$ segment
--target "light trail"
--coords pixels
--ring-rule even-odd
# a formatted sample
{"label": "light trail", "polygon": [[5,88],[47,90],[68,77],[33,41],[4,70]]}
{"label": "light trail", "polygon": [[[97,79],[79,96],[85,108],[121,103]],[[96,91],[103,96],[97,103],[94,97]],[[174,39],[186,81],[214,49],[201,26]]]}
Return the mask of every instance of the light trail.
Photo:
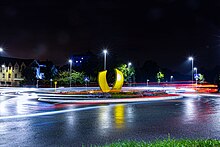
{"label": "light trail", "polygon": [[[41,116],[52,115],[64,113],[71,112],[82,111],[96,109],[104,107],[104,108],[108,107],[112,107],[118,104],[109,104],[111,105],[101,106],[94,106],[79,108],[75,108],[71,109],[61,110],[46,112],[34,113],[30,114],[26,114],[6,116],[1,116],[0,118],[1,122],[2,120],[11,119],[17,119],[21,118],[36,117]],[[6,90],[1,89],[1,91],[10,92],[15,92],[17,91],[22,92],[21,95],[12,95],[8,93],[9,94],[4,94],[4,96],[17,96],[18,98],[23,97],[25,97],[27,99],[34,99],[38,98],[38,94],[33,93],[30,95],[31,94],[22,93],[25,91],[34,91],[37,89],[31,88],[19,88],[15,90],[10,90],[6,88]],[[194,93],[196,94],[190,94],[191,95],[184,94],[181,96],[192,97],[190,96],[194,95],[194,98],[197,94],[197,96],[211,96],[220,97],[220,95],[216,94],[198,94]],[[42,94],[45,96],[57,96],[57,94]],[[137,87],[137,89],[150,89],[152,88],[141,87]],[[143,102],[132,103],[132,104],[136,104],[147,103],[142,101]],[[166,88],[170,90],[171,90],[175,89],[172,87],[170,88]],[[130,105],[131,103],[126,103],[128,104],[123,103],[126,105]],[[129,89],[128,87],[127,89]],[[185,88],[184,90],[186,90]]]}
{"label": "light trail", "polygon": [[[11,119],[16,119],[23,118],[34,117],[41,116],[52,115],[64,113],[70,112],[74,112],[88,110],[96,109],[101,108],[112,107],[116,105],[119,105],[117,104],[109,104],[111,105],[101,106],[94,106],[90,107],[78,108],[63,110],[54,111],[48,112],[34,113],[30,114],[18,115],[8,116],[4,116],[0,117],[0,120]],[[143,103],[150,102],[150,101],[145,101],[146,102],[142,101],[138,102],[137,101],[133,103],[124,103],[124,105],[135,104],[139,104]],[[163,99],[157,99],[157,101],[161,100],[165,100]],[[151,101],[151,102],[155,101],[153,100]]]}
{"label": "light trail", "polygon": [[32,117],[42,116],[49,115],[60,114],[70,112],[82,111],[87,110],[95,109],[105,107],[110,107],[108,106],[94,106],[92,107],[79,108],[73,109],[61,110],[48,112],[44,112],[31,114],[19,115],[8,116],[4,116],[0,117],[0,120],[11,119],[25,118]]}

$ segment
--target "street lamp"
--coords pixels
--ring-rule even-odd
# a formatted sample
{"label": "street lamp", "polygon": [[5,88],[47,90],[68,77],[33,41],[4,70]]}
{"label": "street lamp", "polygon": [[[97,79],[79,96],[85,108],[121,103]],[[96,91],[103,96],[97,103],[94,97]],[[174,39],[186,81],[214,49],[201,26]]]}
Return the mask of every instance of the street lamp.
{"label": "street lamp", "polygon": [[128,67],[129,69],[132,64],[130,61],[128,64]]}
{"label": "street lamp", "polygon": [[148,88],[149,79],[147,79],[147,86]]}
{"label": "street lamp", "polygon": [[128,62],[128,82],[131,87],[130,83],[131,79],[130,80],[131,76],[130,78],[130,71],[129,73],[130,69],[130,66],[133,64],[130,62]]}
{"label": "street lamp", "polygon": [[52,85],[53,79],[50,79],[50,86],[52,89]]}
{"label": "street lamp", "polygon": [[197,85],[198,76],[197,75],[197,69],[198,68],[194,67],[194,70],[196,74],[195,73],[196,85]]}
{"label": "street lamp", "polygon": [[69,60],[70,66],[70,88],[71,86],[71,80],[72,80],[71,76],[72,70],[72,60],[71,59]]}
{"label": "street lamp", "polygon": [[170,82],[174,81],[173,80],[173,76],[170,76]]}
{"label": "street lamp", "polygon": [[193,83],[193,64],[194,58],[193,57],[189,57],[188,60],[191,61],[192,61],[192,85]]}
{"label": "street lamp", "polygon": [[0,47],[0,52],[3,52],[4,51],[3,48]]}
{"label": "street lamp", "polygon": [[106,70],[106,58],[107,50],[105,50],[107,49],[103,50],[104,56],[104,70]]}

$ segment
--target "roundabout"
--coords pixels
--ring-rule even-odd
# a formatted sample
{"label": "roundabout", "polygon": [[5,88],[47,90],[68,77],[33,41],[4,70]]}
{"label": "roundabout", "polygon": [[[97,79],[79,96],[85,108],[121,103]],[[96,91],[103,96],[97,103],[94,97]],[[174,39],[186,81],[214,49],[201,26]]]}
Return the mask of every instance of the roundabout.
{"label": "roundabout", "polygon": [[95,95],[94,92],[91,94],[82,94],[84,93],[79,94],[75,94],[71,92],[73,94],[61,94],[55,95],[53,94],[39,95],[40,98],[38,98],[39,101],[53,103],[65,103],[84,104],[102,104],[121,103],[126,103],[143,102],[154,101],[163,100],[176,99],[183,98],[183,96],[176,94],[168,94],[159,92],[155,93],[155,91],[152,95],[152,92],[143,92],[138,91],[140,92],[127,92],[121,93],[103,93],[97,92]]}
{"label": "roundabout", "polygon": [[[173,138],[177,139],[182,137],[189,138],[210,138],[219,139],[219,131],[220,133],[219,121],[220,99],[218,94],[208,94],[184,93],[179,95],[184,98],[176,97],[163,97],[163,99],[157,95],[153,96],[129,98],[109,98],[100,97],[92,98],[87,95],[75,96],[72,94],[60,94],[64,92],[74,90],[73,89],[61,89],[59,93],[52,93],[51,89],[42,90],[33,89],[31,90],[14,89],[11,93],[9,88],[0,96],[1,100],[0,107],[0,125],[2,137],[0,143],[6,146],[19,146],[21,143],[32,147],[34,143],[43,146],[49,146],[55,142],[57,146],[65,145],[66,146],[78,146],[94,144],[102,145],[119,140],[154,140],[155,138],[162,139],[167,138],[168,133]],[[38,101],[39,98],[47,98],[52,99],[59,99],[94,100],[126,100],[140,99],[140,101],[132,102],[100,103],[78,103],[48,102]],[[85,91],[85,89],[74,88],[76,92]],[[144,87],[133,88],[135,92]],[[123,88],[122,91],[129,91],[129,88]],[[142,101],[146,99],[150,101]],[[90,88],[93,90],[96,88]]]}

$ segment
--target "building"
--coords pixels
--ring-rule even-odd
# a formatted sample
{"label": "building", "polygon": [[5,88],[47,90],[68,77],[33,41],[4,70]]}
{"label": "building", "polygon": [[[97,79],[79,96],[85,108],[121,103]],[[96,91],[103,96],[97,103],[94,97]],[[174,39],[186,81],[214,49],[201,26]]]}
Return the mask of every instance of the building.
{"label": "building", "polygon": [[34,70],[36,75],[35,79],[43,79],[44,77],[44,73],[41,73],[40,70],[41,67],[45,67],[44,65],[40,65],[37,60],[31,59],[23,59],[4,57],[0,57],[0,86],[19,86],[21,81],[25,80],[24,79],[23,74],[22,76],[22,71],[28,67],[32,66]]}
{"label": "building", "polygon": [[88,62],[92,55],[92,53],[90,52],[88,52],[84,54],[71,55],[73,56],[69,58],[72,60],[73,67],[80,67],[87,62]]}

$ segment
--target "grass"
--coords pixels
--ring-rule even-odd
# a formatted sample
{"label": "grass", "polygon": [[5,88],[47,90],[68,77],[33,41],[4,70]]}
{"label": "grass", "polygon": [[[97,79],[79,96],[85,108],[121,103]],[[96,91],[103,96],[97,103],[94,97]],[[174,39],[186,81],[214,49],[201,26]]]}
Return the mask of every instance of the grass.
{"label": "grass", "polygon": [[111,96],[111,98],[133,98],[140,97],[142,96],[138,93],[132,92],[110,92]]}
{"label": "grass", "polygon": [[[146,97],[158,96],[162,96],[166,95],[166,93],[162,91],[123,91],[119,92],[111,91],[107,93],[108,94],[109,94],[109,98],[129,98]],[[92,91],[78,91],[80,92],[72,91],[60,92],[60,94],[68,95],[69,94],[78,95],[82,95],[93,94],[95,97],[96,93],[97,95],[100,94],[102,95],[102,93],[104,98],[105,96],[104,94],[107,94],[102,92],[99,90],[94,90]]]}
{"label": "grass", "polygon": [[171,139],[168,139],[164,140],[158,140],[153,142],[139,141],[141,142],[133,141],[121,141],[113,143],[108,145],[104,145],[103,147],[220,147],[220,140],[211,139],[201,140],[182,139],[179,140]]}

